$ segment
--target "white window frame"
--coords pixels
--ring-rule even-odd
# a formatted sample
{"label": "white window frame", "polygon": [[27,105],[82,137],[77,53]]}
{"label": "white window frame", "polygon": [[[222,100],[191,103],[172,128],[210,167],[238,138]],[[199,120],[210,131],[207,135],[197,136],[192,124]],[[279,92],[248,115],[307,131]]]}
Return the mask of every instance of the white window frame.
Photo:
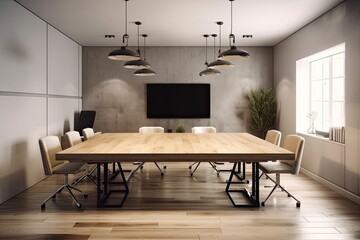
{"label": "white window frame", "polygon": [[[332,58],[338,54],[343,53],[344,55],[344,86],[346,81],[345,70],[345,43],[343,43],[338,45],[320,52],[296,61],[296,131],[299,133],[307,133],[310,125],[309,113],[311,112],[311,66],[311,62],[312,62],[330,57]],[[329,127],[331,127],[333,122],[333,114],[332,110],[333,104],[338,101],[333,101],[332,91],[334,78],[332,70],[333,66],[330,60],[329,69],[330,73],[329,78]],[[345,92],[343,101],[344,103],[344,113],[343,120],[345,125]],[[320,121],[318,119],[314,121]]]}

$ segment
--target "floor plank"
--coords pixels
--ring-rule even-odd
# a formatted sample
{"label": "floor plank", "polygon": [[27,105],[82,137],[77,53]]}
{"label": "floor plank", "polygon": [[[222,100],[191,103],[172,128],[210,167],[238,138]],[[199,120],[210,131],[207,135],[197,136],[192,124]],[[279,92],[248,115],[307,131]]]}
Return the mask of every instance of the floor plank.
{"label": "floor plank", "polygon": [[[287,189],[301,200],[301,208],[295,208],[296,202],[281,191],[276,191],[264,207],[244,209],[233,208],[224,191],[229,172],[222,172],[218,175],[208,164],[201,164],[197,172],[191,178],[187,163],[166,163],[167,167],[165,176],[161,176],[153,164],[145,164],[144,169],[136,173],[129,182],[130,192],[123,208],[96,209],[96,188],[89,182],[81,182],[78,187],[88,193],[89,197],[85,200],[81,195],[75,194],[82,205],[81,209],[76,208],[68,194],[64,191],[46,204],[46,210],[41,212],[40,203],[61,185],[63,180],[58,176],[52,176],[30,188],[12,199],[0,205],[0,239],[92,239],[207,239],[248,239],[252,238],[272,240],[305,239],[360,239],[360,206],[303,175],[282,177],[282,183]],[[261,200],[265,198],[271,189],[263,186],[272,184],[270,180],[263,178],[260,183]],[[133,168],[132,164],[124,164],[125,169]],[[220,168],[229,169],[232,165],[226,164]]]}

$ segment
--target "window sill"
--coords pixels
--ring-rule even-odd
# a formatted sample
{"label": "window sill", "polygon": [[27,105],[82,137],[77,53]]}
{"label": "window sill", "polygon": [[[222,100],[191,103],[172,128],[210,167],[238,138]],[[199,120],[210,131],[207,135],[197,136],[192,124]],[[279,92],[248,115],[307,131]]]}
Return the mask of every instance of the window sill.
{"label": "window sill", "polygon": [[307,133],[297,132],[297,134],[304,136],[309,137],[323,141],[328,142],[332,144],[340,145],[341,146],[345,146],[345,144],[343,143],[341,143],[329,140],[329,138],[326,138],[315,134],[311,134]]}

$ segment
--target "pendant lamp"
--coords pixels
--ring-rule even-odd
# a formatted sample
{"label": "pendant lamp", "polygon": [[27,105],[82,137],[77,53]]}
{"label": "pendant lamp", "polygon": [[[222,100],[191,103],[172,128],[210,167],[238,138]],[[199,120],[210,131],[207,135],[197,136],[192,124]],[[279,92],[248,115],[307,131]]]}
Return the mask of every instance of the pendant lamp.
{"label": "pendant lamp", "polygon": [[[152,70],[147,68],[143,68],[145,69],[140,69],[134,72],[134,75],[139,76],[153,76],[157,74]],[[146,59],[146,37],[149,37],[147,36],[149,35],[145,34],[140,35],[144,38],[144,62]]]}
{"label": "pendant lamp", "polygon": [[[226,69],[234,67],[234,66],[231,62],[223,60],[220,60],[218,59],[212,62],[208,65],[208,68],[215,69]],[[220,55],[221,51],[221,25],[223,25],[223,22],[219,21],[220,22],[216,22],[219,27],[219,48],[218,52]],[[212,35],[214,38],[214,57],[216,52],[215,47],[215,40],[216,36]]]}
{"label": "pendant lamp", "polygon": [[136,60],[140,59],[140,58],[139,54],[126,48],[128,46],[128,42],[129,36],[127,33],[127,2],[130,0],[125,0],[125,33],[123,36],[123,46],[119,49],[113,51],[109,53],[108,58],[113,60],[126,61]]}
{"label": "pendant lamp", "polygon": [[233,14],[233,9],[232,5],[234,0],[229,0],[231,3],[231,32],[229,36],[229,41],[230,49],[226,50],[227,51],[222,52],[218,55],[218,59],[223,60],[239,60],[248,58],[250,56],[249,53],[243,50],[239,49],[235,46],[235,36],[232,32]]}
{"label": "pendant lamp", "polygon": [[200,72],[199,75],[202,76],[211,76],[220,75],[221,73],[221,72],[215,69],[208,68],[207,55],[207,39],[209,36],[210,35],[206,34],[202,36],[205,37],[206,41],[206,46],[205,50],[206,54],[205,53],[206,57],[206,60],[204,64],[205,64],[206,68],[206,69]]}
{"label": "pendant lamp", "polygon": [[146,69],[151,68],[150,64],[143,60],[141,58],[139,43],[139,37],[140,39],[139,31],[139,27],[141,24],[141,22],[137,21],[135,23],[137,26],[137,34],[138,32],[137,41],[137,47],[138,45],[137,53],[139,54],[140,58],[139,60],[135,60],[129,61],[124,64],[124,68],[133,69]]}

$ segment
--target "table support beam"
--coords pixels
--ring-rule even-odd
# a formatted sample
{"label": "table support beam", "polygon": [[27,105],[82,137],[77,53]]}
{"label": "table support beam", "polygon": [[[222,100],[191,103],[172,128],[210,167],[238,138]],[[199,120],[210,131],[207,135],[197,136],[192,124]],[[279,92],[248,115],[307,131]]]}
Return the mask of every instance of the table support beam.
{"label": "table support beam", "polygon": [[[234,207],[258,207],[260,206],[259,193],[259,163],[257,162],[253,162],[252,165],[252,190],[250,193],[246,188],[240,189],[231,189],[231,185],[238,183],[233,181],[234,174],[236,177],[236,168],[240,166],[241,162],[236,162],[233,166],[225,191],[230,200]],[[247,203],[248,204],[239,204],[235,202],[233,196],[232,198],[231,193],[240,193],[246,199]]]}

